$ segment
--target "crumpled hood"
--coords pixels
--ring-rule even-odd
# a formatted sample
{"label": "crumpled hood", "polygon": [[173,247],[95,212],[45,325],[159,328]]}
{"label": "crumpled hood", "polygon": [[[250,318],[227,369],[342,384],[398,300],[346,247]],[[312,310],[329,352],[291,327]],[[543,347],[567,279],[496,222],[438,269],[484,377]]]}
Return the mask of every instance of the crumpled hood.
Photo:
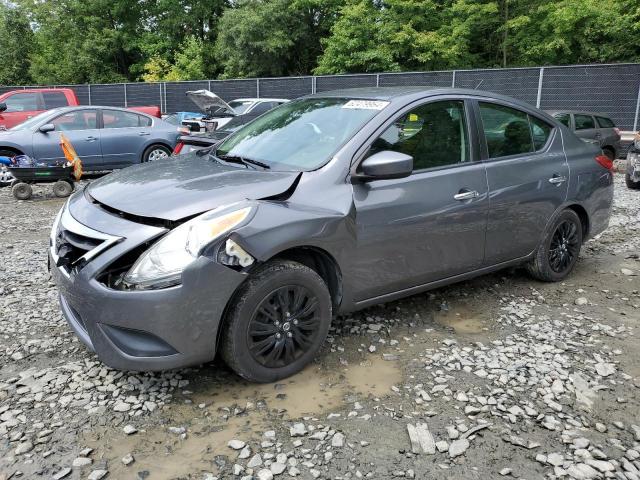
{"label": "crumpled hood", "polygon": [[231,107],[223,100],[218,96],[209,90],[203,89],[204,90],[188,91],[186,92],[186,96],[204,112],[211,112],[217,108],[222,107],[226,109],[230,112],[234,112],[233,108]]}
{"label": "crumpled hood", "polygon": [[89,195],[100,203],[125,213],[144,217],[157,218],[173,221],[184,219],[217,207],[248,199],[254,200],[283,193],[293,184],[298,174],[297,172],[271,172],[263,170],[254,170],[240,165],[227,166],[206,156],[199,157],[194,153],[176,158],[130,167],[108,175],[92,183],[88,188]]}

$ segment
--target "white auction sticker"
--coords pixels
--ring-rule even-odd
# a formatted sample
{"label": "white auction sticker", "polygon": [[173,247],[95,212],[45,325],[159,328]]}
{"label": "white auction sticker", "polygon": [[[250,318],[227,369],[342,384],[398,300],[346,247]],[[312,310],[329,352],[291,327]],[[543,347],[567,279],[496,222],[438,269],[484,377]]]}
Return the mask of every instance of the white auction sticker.
{"label": "white auction sticker", "polygon": [[343,108],[352,109],[362,109],[377,110],[381,110],[387,106],[390,103],[386,101],[368,100],[351,100],[341,107]]}

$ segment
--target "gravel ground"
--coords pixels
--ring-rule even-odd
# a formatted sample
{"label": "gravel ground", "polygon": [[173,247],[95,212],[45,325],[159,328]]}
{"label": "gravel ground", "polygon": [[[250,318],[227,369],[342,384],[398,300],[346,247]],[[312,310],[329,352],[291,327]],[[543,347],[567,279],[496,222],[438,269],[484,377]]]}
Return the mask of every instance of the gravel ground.
{"label": "gravel ground", "polygon": [[301,374],[274,385],[251,385],[238,380],[219,362],[196,368],[157,374],[118,372],[104,366],[78,342],[63,321],[45,265],[49,226],[62,203],[43,188],[28,202],[16,202],[7,188],[0,191],[0,480],[12,478],[259,479],[297,478],[348,479],[357,478],[482,479],[493,478],[640,479],[640,350],[635,332],[640,320],[640,193],[627,190],[618,174],[613,218],[607,232],[584,246],[580,262],[571,277],[562,284],[543,284],[530,280],[521,269],[514,269],[380,306],[337,320],[321,357]]}

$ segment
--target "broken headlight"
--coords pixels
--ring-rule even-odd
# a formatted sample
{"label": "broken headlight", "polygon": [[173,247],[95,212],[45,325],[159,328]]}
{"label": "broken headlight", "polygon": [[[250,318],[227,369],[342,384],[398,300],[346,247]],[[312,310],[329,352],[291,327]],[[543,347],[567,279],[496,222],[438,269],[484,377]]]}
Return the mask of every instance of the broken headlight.
{"label": "broken headlight", "polygon": [[199,216],[179,226],[164,236],[143,253],[123,278],[126,283],[139,288],[161,288],[176,285],[180,283],[183,270],[197,258],[205,247],[222,235],[237,227],[246,221],[254,209],[250,206],[237,209],[215,209]]}

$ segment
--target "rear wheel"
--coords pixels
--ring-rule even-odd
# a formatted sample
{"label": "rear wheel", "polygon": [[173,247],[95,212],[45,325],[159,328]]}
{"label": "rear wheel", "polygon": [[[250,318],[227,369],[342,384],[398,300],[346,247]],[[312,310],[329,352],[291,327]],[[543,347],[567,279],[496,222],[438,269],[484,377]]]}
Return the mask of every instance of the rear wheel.
{"label": "rear wheel", "polygon": [[560,281],[567,277],[574,267],[577,261],[582,243],[582,224],[579,217],[573,210],[567,209],[562,212],[555,220],[538,249],[535,256],[527,266],[531,275],[540,281],[555,282]]}
{"label": "rear wheel", "polygon": [[171,151],[168,147],[161,145],[153,145],[148,147],[143,154],[142,159],[142,163],[157,161],[167,159],[171,155]]}
{"label": "rear wheel", "polygon": [[274,261],[265,265],[248,279],[235,298],[227,315],[221,340],[221,354],[227,364],[239,375],[248,380],[258,382],[273,382],[297,373],[313,359],[321,347],[327,335],[332,315],[331,298],[325,282],[315,271],[301,264],[290,261]]}
{"label": "rear wheel", "polygon": [[58,197],[67,197],[73,192],[74,188],[73,184],[67,181],[63,180],[59,180],[53,184],[53,189],[54,195]]}
{"label": "rear wheel", "polygon": [[636,190],[640,189],[640,181],[636,181],[632,180],[630,175],[628,173],[626,174],[625,175],[625,182],[628,188],[631,189]]}
{"label": "rear wheel", "polygon": [[19,200],[28,200],[32,195],[32,188],[29,184],[22,182],[16,182],[12,187],[12,193],[15,198]]}

